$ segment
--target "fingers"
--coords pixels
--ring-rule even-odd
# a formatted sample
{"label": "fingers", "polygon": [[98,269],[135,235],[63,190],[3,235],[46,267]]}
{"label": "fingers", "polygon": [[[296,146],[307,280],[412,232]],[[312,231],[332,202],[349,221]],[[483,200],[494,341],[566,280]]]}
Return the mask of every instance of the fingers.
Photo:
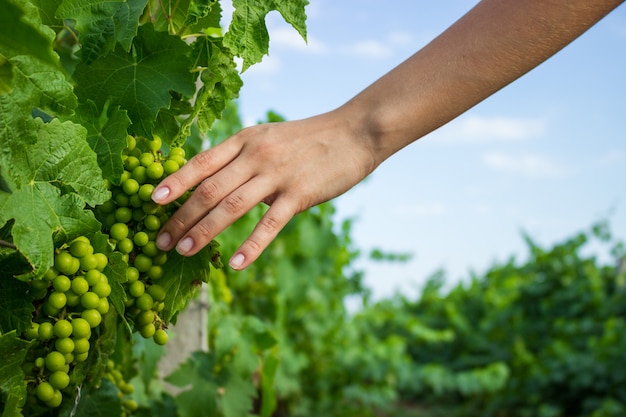
{"label": "fingers", "polygon": [[213,148],[198,154],[193,157],[183,166],[176,172],[167,177],[157,185],[152,195],[152,199],[159,204],[166,204],[172,202],[183,194],[189,189],[215,173],[231,162],[238,154],[240,150],[240,145],[234,140],[229,140],[221,143]]}
{"label": "fingers", "polygon": [[290,205],[282,202],[285,200],[279,200],[274,203],[260,220],[251,234],[244,242],[231,258],[229,264],[234,270],[241,270],[253,263],[276,237],[278,234],[295,214]]}

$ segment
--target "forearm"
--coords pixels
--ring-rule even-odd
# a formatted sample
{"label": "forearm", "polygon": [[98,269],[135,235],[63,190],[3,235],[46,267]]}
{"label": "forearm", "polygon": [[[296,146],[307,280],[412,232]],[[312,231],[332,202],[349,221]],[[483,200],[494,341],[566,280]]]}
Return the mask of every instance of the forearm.
{"label": "forearm", "polygon": [[352,124],[371,152],[377,165],[405,146],[438,128],[537,66],[556,53],[619,5],[624,0],[483,0],[441,35],[400,65],[377,81],[337,111]]}

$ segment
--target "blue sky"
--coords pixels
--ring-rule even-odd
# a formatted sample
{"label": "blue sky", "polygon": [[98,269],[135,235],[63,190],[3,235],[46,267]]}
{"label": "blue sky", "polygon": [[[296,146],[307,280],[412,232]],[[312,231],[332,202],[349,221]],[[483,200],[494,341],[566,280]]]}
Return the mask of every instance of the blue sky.
{"label": "blue sky", "polygon": [[[603,218],[609,219],[614,233],[626,241],[626,6],[621,6],[587,33],[539,67],[453,121],[390,158],[364,182],[335,200],[339,218],[355,218],[353,233],[355,244],[366,251],[376,247],[389,251],[413,253],[412,261],[402,264],[360,262],[367,274],[365,282],[377,299],[399,291],[413,296],[432,272],[444,268],[450,285],[469,277],[469,271],[482,272],[495,262],[507,260],[511,255],[524,260],[527,251],[520,233],[527,232],[540,244],[549,245],[561,240]],[[270,108],[291,119],[308,117],[339,106],[434,38],[473,6],[475,1],[428,1],[312,0],[308,8],[308,45],[274,12],[266,18],[270,33],[270,55],[243,74],[244,86],[240,95],[240,107],[246,124],[256,123]]]}

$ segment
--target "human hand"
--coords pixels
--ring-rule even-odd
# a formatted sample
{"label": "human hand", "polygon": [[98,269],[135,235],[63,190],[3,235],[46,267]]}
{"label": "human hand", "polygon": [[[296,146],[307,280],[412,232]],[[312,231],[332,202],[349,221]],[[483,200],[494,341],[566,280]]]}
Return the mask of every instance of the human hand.
{"label": "human hand", "polygon": [[295,214],[342,194],[367,176],[375,167],[374,159],[359,129],[351,127],[348,118],[335,111],[303,120],[252,126],[241,131],[214,147],[193,157],[180,170],[164,179],[156,188],[152,197],[158,204],[166,204],[176,199],[192,187],[197,186],[191,196],[173,215],[160,231],[156,241],[158,247],[163,250],[175,248],[181,255],[190,256],[196,253],[230,225],[260,202],[267,203],[270,207],[249,236],[230,259],[230,266],[237,270],[248,267],[273,240],[279,232]]}

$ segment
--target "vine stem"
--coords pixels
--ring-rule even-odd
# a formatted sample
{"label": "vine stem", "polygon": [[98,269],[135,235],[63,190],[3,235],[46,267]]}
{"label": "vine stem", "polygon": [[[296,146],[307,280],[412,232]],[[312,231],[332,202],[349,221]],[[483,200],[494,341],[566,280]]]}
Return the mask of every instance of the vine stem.
{"label": "vine stem", "polygon": [[13,249],[17,249],[16,245],[14,244],[0,239],[0,247],[5,247]]}

